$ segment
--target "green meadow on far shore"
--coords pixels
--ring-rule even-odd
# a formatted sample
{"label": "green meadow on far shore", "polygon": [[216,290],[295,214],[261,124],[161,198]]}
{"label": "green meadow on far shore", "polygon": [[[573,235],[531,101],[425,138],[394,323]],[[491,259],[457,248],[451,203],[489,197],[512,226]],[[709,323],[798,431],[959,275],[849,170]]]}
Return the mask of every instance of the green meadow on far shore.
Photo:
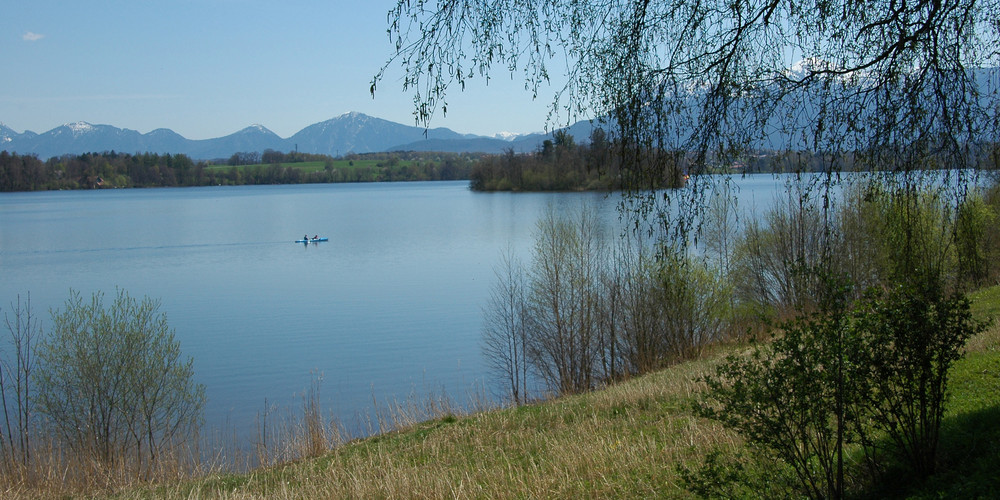
{"label": "green meadow on far shore", "polygon": [[[294,168],[300,170],[304,173],[309,173],[322,171],[328,168],[333,169],[353,169],[381,167],[385,160],[368,159],[348,160],[342,158],[324,161],[284,162],[277,164],[280,168]],[[266,168],[272,165],[270,164],[240,165],[236,166],[221,164],[206,165],[205,169],[209,171],[226,171],[233,168],[244,170],[255,168]],[[417,160],[400,160],[397,166],[407,166],[412,167],[420,162]]]}

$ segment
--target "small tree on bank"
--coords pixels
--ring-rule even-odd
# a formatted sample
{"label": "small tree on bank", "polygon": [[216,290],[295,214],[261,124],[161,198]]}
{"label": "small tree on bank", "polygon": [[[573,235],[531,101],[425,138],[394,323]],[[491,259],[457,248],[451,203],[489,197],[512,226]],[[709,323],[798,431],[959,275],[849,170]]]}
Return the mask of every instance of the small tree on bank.
{"label": "small tree on bank", "polygon": [[47,418],[57,438],[75,457],[92,461],[105,469],[127,471],[148,478],[167,455],[198,434],[205,398],[204,386],[193,381],[193,360],[184,357],[164,314],[159,312],[159,302],[146,297],[138,301],[123,290],[118,290],[112,304],[106,308],[102,292],[94,293],[89,302],[84,302],[79,293],[72,290],[64,309],[53,311],[51,334],[38,345],[37,396],[38,411]]}
{"label": "small tree on bank", "polygon": [[29,294],[23,303],[19,295],[16,304],[11,303],[12,315],[4,313],[4,324],[9,334],[11,351],[0,359],[0,400],[4,425],[0,432],[0,461],[4,467],[27,467],[31,459],[32,409],[33,411],[31,378],[35,363],[34,358],[35,344],[42,331],[39,321],[32,314]]}
{"label": "small tree on bank", "polygon": [[595,214],[584,212],[575,220],[559,216],[551,209],[538,221],[533,259],[529,272],[528,319],[529,338],[528,349],[529,359],[542,379],[561,394],[579,393],[592,389],[599,381],[595,369],[598,361],[600,301],[600,273],[606,253]]}
{"label": "small tree on bank", "polygon": [[489,302],[483,309],[484,323],[482,334],[482,350],[489,366],[494,375],[504,383],[506,394],[518,405],[528,401],[528,370],[527,349],[528,335],[526,323],[527,319],[527,286],[522,265],[513,253],[511,248],[501,256],[501,263],[493,269],[497,280],[491,290]]}

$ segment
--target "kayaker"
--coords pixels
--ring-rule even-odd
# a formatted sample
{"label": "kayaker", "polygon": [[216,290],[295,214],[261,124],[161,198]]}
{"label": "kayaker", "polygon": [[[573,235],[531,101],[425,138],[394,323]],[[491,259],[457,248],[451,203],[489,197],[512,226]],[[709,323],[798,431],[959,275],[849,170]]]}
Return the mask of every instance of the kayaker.
{"label": "kayaker", "polygon": [[303,238],[304,241],[308,241],[308,239],[309,239],[307,234],[305,234]]}
{"label": "kayaker", "polygon": [[313,239],[315,240],[319,239],[318,235],[314,235]]}

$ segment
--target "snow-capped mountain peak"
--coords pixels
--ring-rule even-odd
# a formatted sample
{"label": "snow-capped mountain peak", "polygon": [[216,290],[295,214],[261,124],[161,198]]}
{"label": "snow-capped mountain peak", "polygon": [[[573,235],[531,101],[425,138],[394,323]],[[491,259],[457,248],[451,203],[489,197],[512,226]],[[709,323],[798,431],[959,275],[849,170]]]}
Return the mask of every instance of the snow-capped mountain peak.
{"label": "snow-capped mountain peak", "polygon": [[82,121],[77,121],[79,122],[65,124],[65,126],[71,130],[74,135],[78,135],[94,131],[94,126],[86,122]]}
{"label": "snow-capped mountain peak", "polygon": [[509,132],[504,131],[494,134],[494,138],[506,141],[512,141],[520,137],[520,134]]}

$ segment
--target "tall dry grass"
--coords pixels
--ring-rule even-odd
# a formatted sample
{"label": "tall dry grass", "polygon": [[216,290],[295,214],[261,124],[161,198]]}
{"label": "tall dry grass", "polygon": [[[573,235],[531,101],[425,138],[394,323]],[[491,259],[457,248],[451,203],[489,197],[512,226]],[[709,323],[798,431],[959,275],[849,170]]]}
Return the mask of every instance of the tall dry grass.
{"label": "tall dry grass", "polygon": [[202,475],[206,472],[197,454],[197,447],[179,446],[168,451],[154,464],[139,463],[138,459],[131,455],[117,456],[108,461],[96,460],[95,454],[68,449],[50,435],[41,434],[32,439],[31,458],[27,463],[5,461],[0,468],[0,498],[59,498],[92,496],[96,493],[119,491],[139,486],[179,481]]}
{"label": "tall dry grass", "polygon": [[[739,438],[716,423],[695,417],[690,404],[704,388],[698,379],[715,365],[717,357],[707,360],[686,363],[658,373],[617,384],[600,391],[516,408],[495,408],[464,415],[447,406],[446,401],[415,400],[393,405],[372,423],[403,427],[380,435],[339,444],[317,458],[256,470],[248,474],[219,474],[155,489],[139,489],[125,493],[121,498],[324,498],[621,497],[684,496],[674,466],[698,462],[708,448],[733,449],[741,445]],[[438,414],[430,420],[420,420],[430,412]]]}

